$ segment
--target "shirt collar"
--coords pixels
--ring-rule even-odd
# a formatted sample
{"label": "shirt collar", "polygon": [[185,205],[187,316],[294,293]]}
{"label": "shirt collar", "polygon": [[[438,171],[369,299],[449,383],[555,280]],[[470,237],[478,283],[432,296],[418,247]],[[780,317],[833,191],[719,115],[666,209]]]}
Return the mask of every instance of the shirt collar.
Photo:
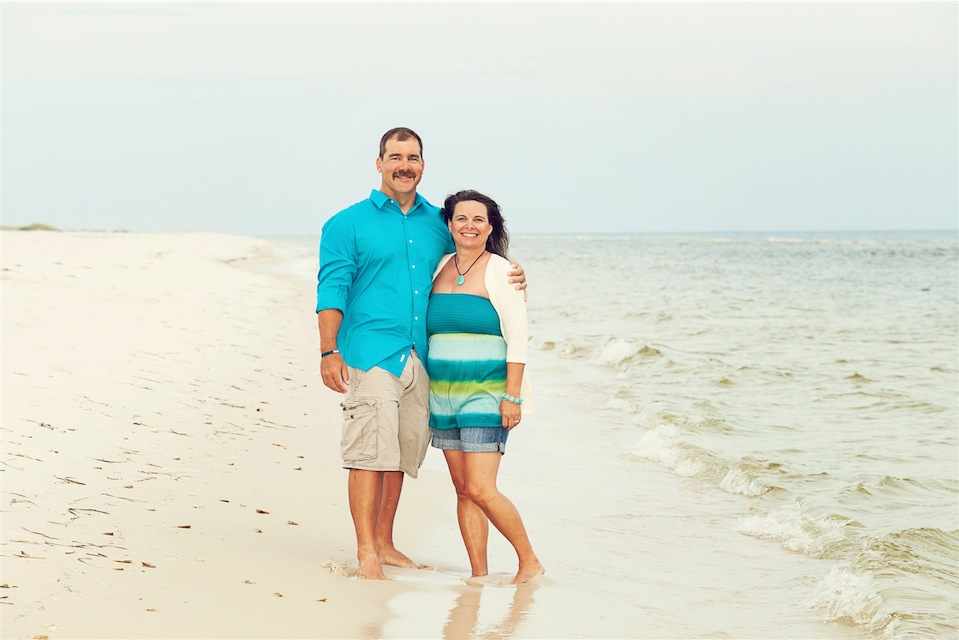
{"label": "shirt collar", "polygon": [[[376,189],[372,189],[370,197],[370,200],[376,205],[378,209],[382,210],[384,206],[391,198],[382,192]],[[415,197],[414,204],[406,215],[412,214],[422,205],[428,205],[429,204],[424,197],[417,193]]]}

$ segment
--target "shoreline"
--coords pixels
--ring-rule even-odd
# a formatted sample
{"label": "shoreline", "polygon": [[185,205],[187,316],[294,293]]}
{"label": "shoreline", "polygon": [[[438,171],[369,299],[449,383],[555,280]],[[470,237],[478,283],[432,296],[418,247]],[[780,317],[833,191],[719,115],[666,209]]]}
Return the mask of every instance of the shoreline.
{"label": "shoreline", "polygon": [[[407,482],[397,520],[396,546],[415,559],[437,566],[433,572],[385,567],[390,582],[355,581],[355,546],[338,452],[340,430],[339,399],[319,379],[312,282],[273,268],[273,241],[213,234],[36,233],[3,231],[3,356],[0,545],[0,622],[5,637],[328,638],[408,637],[410,626],[458,635],[487,622],[477,611],[494,611],[492,626],[504,630],[522,625],[525,637],[626,637],[632,634],[616,621],[576,621],[590,594],[560,588],[549,576],[528,587],[499,588],[495,573],[486,587],[467,584],[468,567],[455,524],[455,504],[441,457],[428,455],[419,480]],[[509,568],[512,557],[501,553],[494,567]],[[528,616],[534,599],[539,617]],[[441,535],[443,548],[430,544]]]}
{"label": "shoreline", "polygon": [[[389,582],[355,580],[355,542],[339,455],[340,401],[320,380],[312,248],[274,240],[213,234],[35,233],[4,231],[2,241],[2,390],[0,450],[0,624],[5,638],[461,638],[466,637],[597,638],[768,637],[860,639],[868,636],[859,626],[825,623],[792,596],[810,590],[802,581],[828,570],[829,561],[790,553],[734,532],[745,508],[740,497],[714,491],[631,454],[638,432],[621,427],[619,405],[582,403],[602,368],[584,367],[543,345],[532,364],[538,409],[511,442],[498,483],[518,508],[548,573],[533,584],[514,587],[515,555],[501,535],[490,533],[490,578],[473,582],[456,523],[455,498],[442,455],[428,451],[419,479],[406,481],[394,531],[397,548],[434,571],[385,568]],[[551,277],[536,288],[536,313],[544,318],[561,280]]]}

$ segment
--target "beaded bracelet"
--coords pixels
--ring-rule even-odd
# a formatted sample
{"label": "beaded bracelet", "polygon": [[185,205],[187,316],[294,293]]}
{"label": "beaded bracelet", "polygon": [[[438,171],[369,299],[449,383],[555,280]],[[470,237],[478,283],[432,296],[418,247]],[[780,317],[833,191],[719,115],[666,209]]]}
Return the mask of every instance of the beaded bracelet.
{"label": "beaded bracelet", "polygon": [[501,397],[509,402],[517,405],[521,405],[523,403],[523,399],[518,397],[514,397],[510,395],[503,391]]}

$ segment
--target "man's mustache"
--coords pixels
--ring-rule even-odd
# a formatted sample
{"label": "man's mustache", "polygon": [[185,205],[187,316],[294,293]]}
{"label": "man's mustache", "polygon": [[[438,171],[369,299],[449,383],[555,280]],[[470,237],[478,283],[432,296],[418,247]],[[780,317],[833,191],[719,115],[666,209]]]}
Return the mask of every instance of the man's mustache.
{"label": "man's mustache", "polygon": [[394,172],[393,177],[396,178],[415,178],[416,174],[411,171],[397,171],[399,172]]}

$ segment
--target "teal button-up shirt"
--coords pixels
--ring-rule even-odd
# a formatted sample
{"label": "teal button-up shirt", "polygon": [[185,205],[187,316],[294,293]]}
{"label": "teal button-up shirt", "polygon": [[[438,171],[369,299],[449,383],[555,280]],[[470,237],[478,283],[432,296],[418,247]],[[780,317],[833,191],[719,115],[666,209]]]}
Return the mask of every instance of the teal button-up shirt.
{"label": "teal button-up shirt", "polygon": [[375,188],[368,198],[334,215],[323,225],[320,243],[316,311],[338,308],[344,315],[338,336],[337,346],[347,365],[365,370],[378,366],[400,377],[411,349],[415,349],[425,363],[427,356],[426,316],[433,274],[441,257],[455,250],[450,233],[437,208],[418,194],[410,211],[404,215],[394,200]]}

